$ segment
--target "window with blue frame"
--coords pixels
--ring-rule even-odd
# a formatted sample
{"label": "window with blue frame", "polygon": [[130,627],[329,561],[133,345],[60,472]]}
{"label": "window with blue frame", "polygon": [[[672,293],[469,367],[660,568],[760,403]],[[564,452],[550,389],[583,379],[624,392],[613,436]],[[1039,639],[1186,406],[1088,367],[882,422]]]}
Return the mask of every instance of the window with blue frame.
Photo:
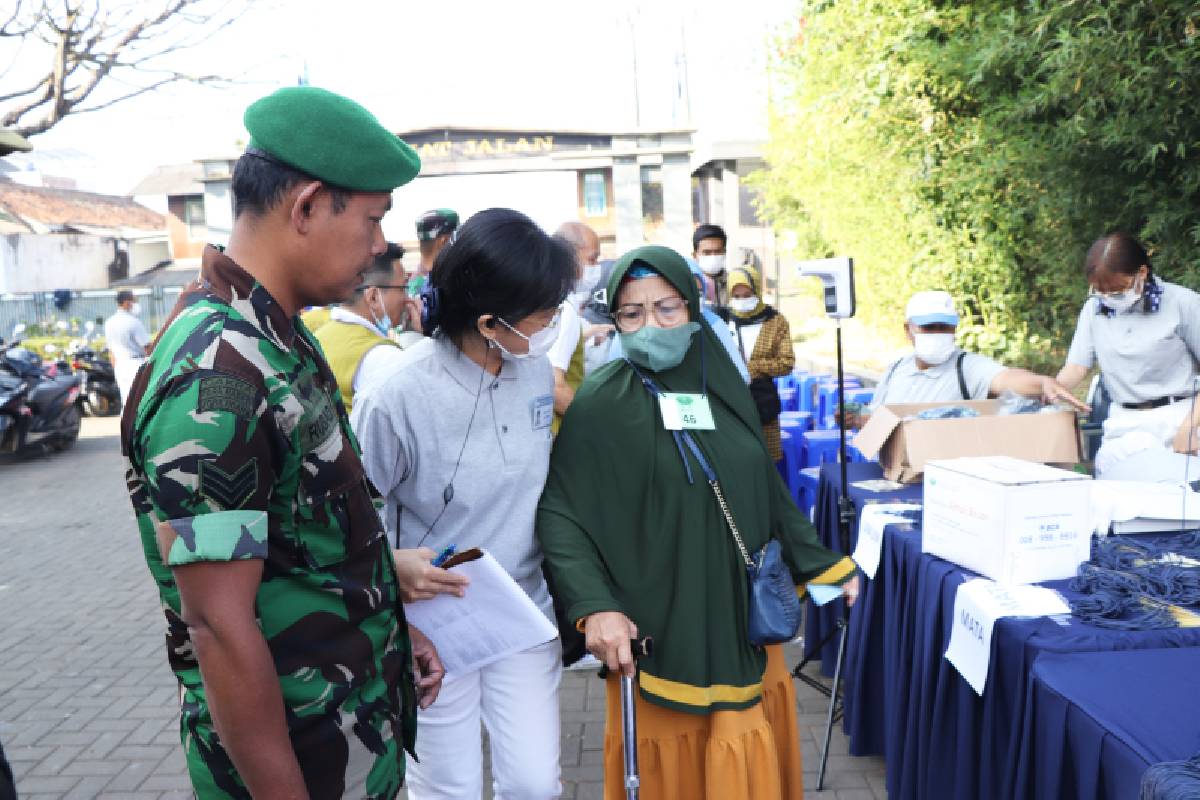
{"label": "window with blue frame", "polygon": [[606,175],[603,170],[585,172],[583,176],[583,201],[585,216],[590,217],[603,217],[608,215]]}

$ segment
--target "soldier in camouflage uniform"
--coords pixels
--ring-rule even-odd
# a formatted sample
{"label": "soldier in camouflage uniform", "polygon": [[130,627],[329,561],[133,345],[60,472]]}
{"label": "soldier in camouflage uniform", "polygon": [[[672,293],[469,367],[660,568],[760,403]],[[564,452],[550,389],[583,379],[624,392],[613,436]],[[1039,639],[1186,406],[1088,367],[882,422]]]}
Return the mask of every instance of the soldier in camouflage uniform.
{"label": "soldier in camouflage uniform", "polygon": [[[315,88],[297,87],[279,91],[249,107],[245,122],[254,139],[234,170],[235,224],[228,251],[206,247],[199,280],[184,291],[146,365],[140,370],[121,424],[128,485],[148,565],[159,589],[167,624],[168,659],[181,685],[181,733],[193,785],[199,798],[340,797],[394,798],[404,781],[404,751],[414,749],[416,705],[433,702],[443,672],[430,643],[405,623],[395,570],[337,385],[315,340],[296,315],[302,305],[334,301],[354,288],[363,268],[386,246],[378,223],[390,205],[390,190],[414,177],[420,166],[415,154],[356,103]],[[333,140],[345,155],[330,158]],[[414,650],[421,677],[414,682]]]}

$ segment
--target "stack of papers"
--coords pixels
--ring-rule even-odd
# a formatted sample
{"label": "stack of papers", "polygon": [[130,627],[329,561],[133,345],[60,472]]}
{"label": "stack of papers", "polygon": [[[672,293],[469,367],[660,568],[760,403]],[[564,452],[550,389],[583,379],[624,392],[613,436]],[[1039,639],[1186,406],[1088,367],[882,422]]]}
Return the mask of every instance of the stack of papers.
{"label": "stack of papers", "polygon": [[454,571],[467,576],[471,580],[463,598],[442,594],[430,599],[404,604],[407,621],[427,636],[436,647],[449,679],[481,668],[506,656],[526,650],[554,639],[558,634],[556,628],[495,559],[486,552],[480,558],[453,567]]}
{"label": "stack of papers", "polygon": [[1129,481],[1095,480],[1093,488],[1092,506],[1094,530],[1103,537],[1111,527],[1115,534],[1189,530],[1200,527],[1200,494],[1180,485]]}

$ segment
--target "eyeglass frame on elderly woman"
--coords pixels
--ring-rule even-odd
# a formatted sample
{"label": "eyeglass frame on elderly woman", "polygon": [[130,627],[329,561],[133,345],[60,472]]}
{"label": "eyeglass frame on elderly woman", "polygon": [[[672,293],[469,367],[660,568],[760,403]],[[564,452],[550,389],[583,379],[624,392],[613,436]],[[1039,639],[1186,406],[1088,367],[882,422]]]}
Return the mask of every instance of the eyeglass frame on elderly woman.
{"label": "eyeglass frame on elderly woman", "polygon": [[[645,327],[648,312],[644,303],[623,303],[611,315],[618,330],[624,333],[633,333]],[[687,301],[681,296],[676,294],[653,301],[651,311],[660,324],[665,325],[671,324],[673,316],[680,312],[687,314]],[[627,309],[636,309],[640,311],[641,317],[641,323],[633,327],[627,327],[621,323],[621,313]],[[678,309],[664,313],[663,308],[663,303],[679,303]]]}

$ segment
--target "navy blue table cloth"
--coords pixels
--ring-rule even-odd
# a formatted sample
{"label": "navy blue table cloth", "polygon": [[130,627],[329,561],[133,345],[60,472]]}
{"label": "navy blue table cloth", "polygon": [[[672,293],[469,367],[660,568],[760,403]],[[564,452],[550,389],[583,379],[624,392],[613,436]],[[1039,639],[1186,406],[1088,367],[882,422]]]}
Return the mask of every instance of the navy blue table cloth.
{"label": "navy blue table cloth", "polygon": [[1042,655],[1034,664],[1031,689],[1026,701],[1025,726],[1021,744],[1016,781],[1017,790],[1023,797],[1071,800],[1123,800],[1137,797],[1143,772],[1152,764],[1188,759],[1200,751],[1200,694],[1195,687],[1200,670],[1200,649],[1184,648],[1102,653]]}
{"label": "navy blue table cloth", "polygon": [[[852,610],[845,676],[845,725],[852,755],[882,753],[887,761],[890,798],[1013,798],[1029,796],[1017,784],[1016,773],[1033,662],[1043,653],[1091,652],[1200,646],[1200,628],[1129,632],[1104,630],[1072,619],[1000,619],[994,629],[988,687],[980,698],[943,657],[949,638],[957,586],[976,575],[938,558],[922,555],[919,528],[888,526],[876,580],[865,581],[862,594]],[[819,531],[826,545],[837,549],[836,517],[837,465],[823,468],[818,510]],[[820,636],[832,626],[840,610],[812,609],[806,615],[806,648],[812,649]],[[920,500],[919,485],[893,493],[850,492],[858,508],[870,501]],[[851,483],[880,477],[878,464],[852,464],[847,473]],[[1046,584],[1070,597],[1065,580]],[[836,650],[826,648],[824,663],[831,669]]]}
{"label": "navy blue table cloth", "polygon": [[[882,564],[874,580],[864,579],[859,599],[851,610],[851,623],[847,642],[844,727],[849,739],[850,755],[881,755],[884,750],[883,700],[884,686],[883,662],[884,624],[882,583],[886,580]],[[837,525],[837,502],[840,492],[840,466],[826,463],[822,467],[815,512],[815,522],[823,545],[838,552],[842,552]],[[915,484],[894,492],[874,492],[855,487],[855,483],[883,478],[881,466],[876,463],[855,463],[846,465],[851,498],[858,512],[869,502],[920,502],[923,486]],[[839,600],[818,608],[810,601],[806,607],[804,635],[804,656],[815,654],[821,640],[835,629],[836,621],[843,612],[843,601]],[[834,636],[820,652],[822,672],[828,677],[832,676],[836,660],[837,640]],[[857,523],[850,530],[850,553],[857,542]]]}

